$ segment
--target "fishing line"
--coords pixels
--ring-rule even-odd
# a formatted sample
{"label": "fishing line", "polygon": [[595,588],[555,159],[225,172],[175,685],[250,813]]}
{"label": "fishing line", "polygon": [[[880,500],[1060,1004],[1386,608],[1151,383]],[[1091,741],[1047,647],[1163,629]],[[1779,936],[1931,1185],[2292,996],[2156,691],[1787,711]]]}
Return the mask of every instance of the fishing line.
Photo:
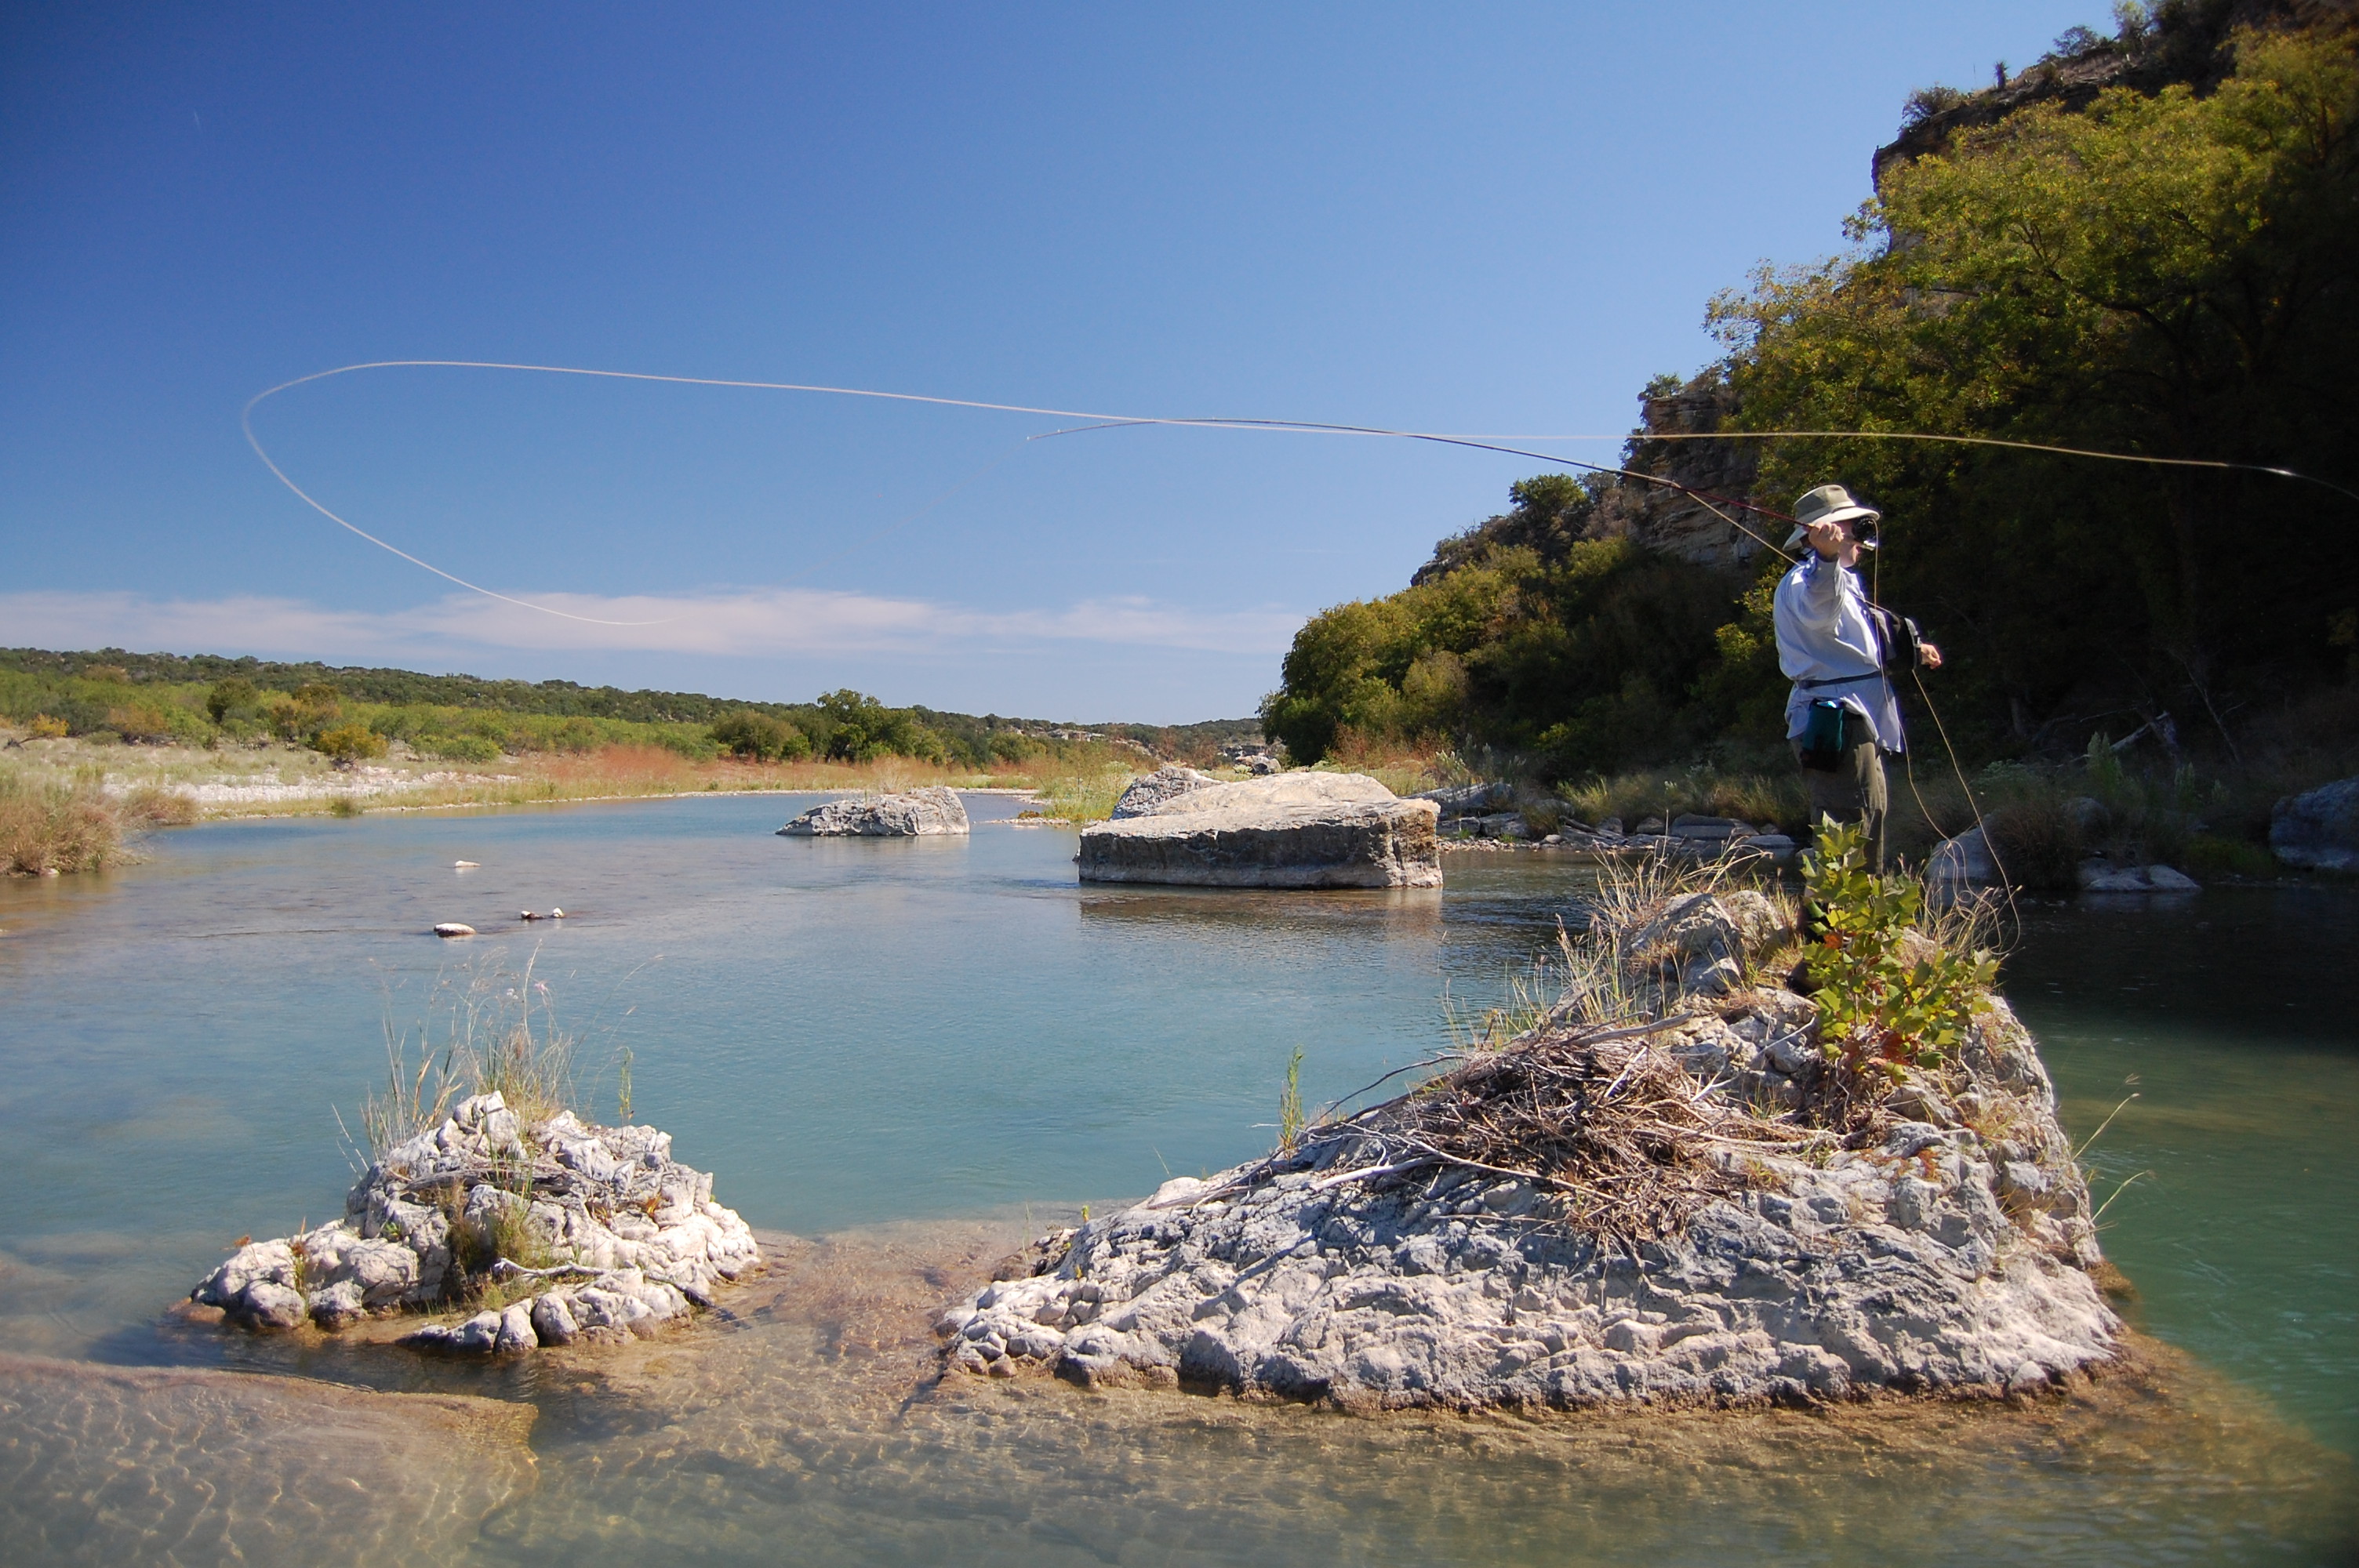
{"label": "fishing line", "polygon": [[[794,392],[1086,420],[1093,423],[1027,438],[1031,439],[1139,426],[1260,430],[1408,439],[1523,457],[1561,467],[1621,477],[1685,494],[1734,528],[1790,563],[1797,557],[1721,509],[1724,506],[1790,523],[1788,514],[1740,499],[1712,494],[1657,475],[1507,446],[1503,440],[1627,440],[1627,436],[1576,435],[1494,438],[1319,422],[1222,416],[1192,417],[1134,416],[824,384],[690,376],[510,362],[407,359],[356,362],[290,379],[255,395],[241,411],[241,427],[249,444],[274,476],[304,503],[357,536],[458,586],[503,602],[579,622],[623,627],[663,624],[679,617],[631,622],[585,616],[505,595],[439,568],[357,526],[301,489],[272,459],[255,433],[251,416],[261,402],[294,387],[358,372],[397,368],[481,369],[712,387]],[[1815,438],[1898,439],[1988,446],[2107,460],[2259,473],[2317,484],[2359,502],[2359,492],[2285,468],[2209,460],[2172,459],[1984,438],[1911,432],[1834,431],[1730,431],[1704,433],[1647,433],[1641,440]],[[1003,457],[902,521],[855,542],[821,565],[904,527],[996,466]]]}

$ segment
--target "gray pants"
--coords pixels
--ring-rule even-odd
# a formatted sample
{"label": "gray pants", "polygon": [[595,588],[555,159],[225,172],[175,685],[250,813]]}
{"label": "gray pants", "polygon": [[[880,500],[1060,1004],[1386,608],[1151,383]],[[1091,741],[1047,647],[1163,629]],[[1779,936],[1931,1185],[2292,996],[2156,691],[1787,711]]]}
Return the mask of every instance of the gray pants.
{"label": "gray pants", "polygon": [[[1869,739],[1846,750],[1836,771],[1801,770],[1809,790],[1810,827],[1814,830],[1821,816],[1831,817],[1839,823],[1860,821],[1864,828],[1869,868],[1880,875],[1885,868],[1888,794],[1882,755],[1876,743]],[[1803,749],[1798,741],[1792,746],[1799,762]]]}

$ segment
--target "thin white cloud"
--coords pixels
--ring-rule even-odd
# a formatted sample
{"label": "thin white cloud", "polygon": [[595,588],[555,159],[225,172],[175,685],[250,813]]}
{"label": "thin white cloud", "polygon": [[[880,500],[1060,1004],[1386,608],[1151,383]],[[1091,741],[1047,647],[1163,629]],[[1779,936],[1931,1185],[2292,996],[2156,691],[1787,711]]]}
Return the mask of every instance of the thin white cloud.
{"label": "thin white cloud", "polygon": [[1133,597],[1082,600],[1060,609],[987,611],[923,600],[795,589],[747,589],[693,595],[604,596],[519,593],[517,597],[601,622],[649,622],[617,626],[561,619],[473,595],[455,594],[412,609],[386,613],[330,610],[294,600],[249,596],[206,600],[161,600],[130,593],[36,590],[0,594],[0,643],[61,648],[97,647],[292,654],[303,657],[420,657],[459,648],[619,651],[745,657],[832,654],[923,655],[1074,642],[1239,654],[1282,653],[1303,617],[1277,608],[1205,612]]}

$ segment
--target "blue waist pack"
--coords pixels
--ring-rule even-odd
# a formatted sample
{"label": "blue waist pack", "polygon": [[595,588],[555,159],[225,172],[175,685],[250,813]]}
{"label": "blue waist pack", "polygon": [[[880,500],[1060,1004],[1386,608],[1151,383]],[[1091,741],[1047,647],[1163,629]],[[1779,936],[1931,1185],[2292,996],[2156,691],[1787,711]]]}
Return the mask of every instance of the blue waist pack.
{"label": "blue waist pack", "polygon": [[1850,709],[1841,702],[1820,699],[1811,701],[1802,739],[1801,763],[1806,768],[1824,772],[1838,771],[1852,742],[1849,732],[1851,725]]}

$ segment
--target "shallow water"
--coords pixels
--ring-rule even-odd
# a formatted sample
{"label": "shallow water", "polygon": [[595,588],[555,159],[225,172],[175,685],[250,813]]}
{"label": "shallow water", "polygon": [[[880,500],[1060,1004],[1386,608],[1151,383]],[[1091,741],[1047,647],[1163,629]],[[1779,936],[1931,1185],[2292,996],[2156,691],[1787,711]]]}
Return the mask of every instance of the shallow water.
{"label": "shallow water", "polygon": [[[1084,1393],[1054,1383],[925,1385],[929,1311],[1066,1203],[1124,1197],[1266,1148],[1286,1058],[1300,1045],[1307,1097],[1351,1090],[1441,1043],[1441,997],[1493,1001],[1579,899],[1581,870],[1532,856],[1453,859],[1440,893],[1266,894],[1077,888],[1069,832],[981,825],[970,840],[851,843],[772,838],[799,801],[737,797],[537,811],[217,826],[161,838],[150,863],[103,878],[0,884],[0,1129],[16,1185],[0,1217],[0,1347],[117,1363],[196,1363],[530,1402],[537,1489],[493,1498],[472,1552],[488,1561],[621,1561],[658,1546],[693,1560],[1570,1562],[1768,1560],[2321,1561],[2346,1549],[2359,1420],[2359,1047],[2330,1005],[2359,943],[2359,894],[2348,890],[2214,890],[2175,908],[2032,908],[2007,982],[2056,1070],[2076,1136],[2093,1131],[2136,1074],[2139,1096],[2091,1149],[2104,1192],[2141,1171],[2107,1214],[2106,1247],[2140,1290],[2132,1318],[2190,1359],[2028,1411],[1950,1410],[1651,1421],[1368,1421],[1180,1396]],[[350,1173],[329,1107],[352,1114],[383,1072],[382,1024],[429,1018],[436,982],[531,963],[572,1029],[599,1114],[614,1112],[615,1053],[633,1053],[636,1117],[664,1126],[756,1227],[810,1236],[724,1324],[624,1354],[485,1371],[190,1331],[158,1317],[240,1234],[275,1234],[336,1210]],[[147,1466],[107,1420],[34,1436],[0,1397],[0,1472],[10,1495]],[[246,1521],[235,1544],[255,1561],[291,1560],[245,1460],[210,1478],[193,1460],[163,1480]],[[65,1510],[44,1545],[54,1555],[121,1556],[120,1526]],[[495,935],[455,945],[419,935],[450,918]],[[570,919],[526,928],[514,913],[554,904]],[[978,820],[1016,807],[972,796]]]}

